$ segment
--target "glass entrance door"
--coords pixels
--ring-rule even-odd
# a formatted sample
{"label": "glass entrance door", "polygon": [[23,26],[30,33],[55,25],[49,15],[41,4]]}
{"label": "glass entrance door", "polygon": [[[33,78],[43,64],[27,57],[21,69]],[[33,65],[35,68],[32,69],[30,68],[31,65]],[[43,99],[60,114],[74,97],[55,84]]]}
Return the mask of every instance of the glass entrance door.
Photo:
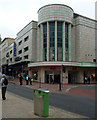
{"label": "glass entrance door", "polygon": [[54,83],[54,74],[49,74],[49,84]]}

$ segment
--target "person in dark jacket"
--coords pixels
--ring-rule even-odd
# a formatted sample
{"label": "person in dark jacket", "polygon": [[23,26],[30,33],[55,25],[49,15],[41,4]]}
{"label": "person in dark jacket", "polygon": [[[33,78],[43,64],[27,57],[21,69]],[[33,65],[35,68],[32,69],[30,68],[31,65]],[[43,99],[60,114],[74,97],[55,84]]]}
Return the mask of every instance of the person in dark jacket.
{"label": "person in dark jacket", "polygon": [[22,85],[23,78],[21,74],[20,74],[19,78],[20,82],[20,85]]}
{"label": "person in dark jacket", "polygon": [[2,91],[2,100],[6,100],[5,93],[6,95],[7,86],[8,85],[4,84],[5,79],[6,81],[6,76],[7,75],[3,74],[0,82],[1,83]]}

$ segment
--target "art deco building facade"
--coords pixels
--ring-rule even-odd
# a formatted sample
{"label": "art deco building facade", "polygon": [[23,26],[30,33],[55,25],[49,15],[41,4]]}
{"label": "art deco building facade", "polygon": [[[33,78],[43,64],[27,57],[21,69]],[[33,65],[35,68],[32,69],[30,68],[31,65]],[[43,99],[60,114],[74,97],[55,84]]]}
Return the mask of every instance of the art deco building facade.
{"label": "art deco building facade", "polygon": [[48,83],[53,79],[55,83],[59,82],[61,78],[61,66],[64,65],[66,70],[62,77],[63,77],[63,83],[82,83],[84,82],[84,78],[85,76],[89,77],[91,74],[95,77],[95,67],[97,67],[97,64],[95,64],[96,57],[95,52],[95,31],[97,28],[95,28],[96,21],[80,15],[74,13],[73,9],[68,6],[60,4],[50,4],[52,5],[48,5],[44,6],[38,10],[38,16],[37,45],[37,62],[33,63],[31,63],[28,65],[30,69],[30,74],[32,74],[31,71],[35,71],[35,69],[38,73],[38,77],[42,79],[41,80],[42,82],[46,82]]}
{"label": "art deco building facade", "polygon": [[[60,79],[62,83],[83,83],[84,81],[85,76],[89,77],[92,74],[93,78],[91,82],[95,82],[95,76],[97,65],[97,61],[96,63],[97,57],[97,42],[96,38],[97,28],[97,21],[75,13],[71,7],[61,4],[50,4],[40,8],[38,11],[38,22],[34,21],[32,21],[27,25],[19,32],[18,32],[17,36],[15,40],[16,46],[16,55],[14,59],[14,62],[9,63],[9,68],[12,68],[14,72],[15,71],[17,72],[13,74],[15,75],[21,72],[26,73],[35,80],[47,83],[51,83],[53,79],[54,83],[60,83]],[[62,73],[61,68],[63,64],[65,67],[65,73]]]}

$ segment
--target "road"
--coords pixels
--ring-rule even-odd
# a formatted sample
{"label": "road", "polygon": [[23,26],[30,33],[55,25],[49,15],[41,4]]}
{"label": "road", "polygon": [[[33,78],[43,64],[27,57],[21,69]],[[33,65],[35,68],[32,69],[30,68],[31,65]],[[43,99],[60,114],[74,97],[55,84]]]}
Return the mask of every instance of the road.
{"label": "road", "polygon": [[[86,116],[90,118],[95,118],[95,98],[85,96],[73,95],[66,94],[56,93],[50,93],[49,102],[50,105],[53,106],[69,111],[75,113]],[[33,100],[33,96],[34,94],[32,89],[27,87],[21,86],[15,84],[9,83],[8,88],[7,90],[13,93],[26,98],[29,99]]]}

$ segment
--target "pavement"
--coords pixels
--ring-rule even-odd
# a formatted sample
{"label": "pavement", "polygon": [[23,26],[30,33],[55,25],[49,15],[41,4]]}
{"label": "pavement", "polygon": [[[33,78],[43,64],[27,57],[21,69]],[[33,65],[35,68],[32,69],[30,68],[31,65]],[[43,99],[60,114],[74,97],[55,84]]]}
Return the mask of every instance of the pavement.
{"label": "pavement", "polygon": [[[34,101],[24,98],[9,92],[7,92],[6,95],[7,99],[2,101],[2,99],[0,99],[0,103],[2,104],[2,114],[0,114],[1,115],[0,117],[3,118],[45,118],[34,114]],[[49,114],[48,118],[87,118],[86,116],[82,116],[78,114],[77,114],[64,110],[51,106],[49,106]]]}
{"label": "pavement", "polygon": [[[38,116],[34,114],[34,101],[32,100],[27,99],[20,96],[14,94],[7,91],[6,95],[7,99],[4,101],[2,101],[1,97],[0,100],[0,118],[44,118],[42,117]],[[95,93],[93,92],[96,91],[92,89],[88,89],[92,92],[91,93],[89,92],[85,92],[82,94],[83,90],[87,90],[85,89],[79,89],[78,86],[83,86],[83,85],[81,84],[77,85],[76,84],[74,85],[65,85],[65,83],[62,87],[62,91],[59,91],[59,85],[57,84],[41,84],[41,89],[42,88],[46,88],[50,90],[50,92],[60,93],[65,94],[77,94],[81,93],[79,94],[89,96],[91,97],[95,97]],[[77,114],[64,110],[54,107],[49,105],[49,114],[48,118],[86,118],[88,117],[84,116]],[[32,82],[34,83],[31,85],[27,85],[26,86],[25,81],[23,81],[23,86],[33,88],[31,89],[38,88],[40,87],[40,84],[36,82]],[[14,84],[19,84],[19,80],[17,79],[13,80],[8,81]],[[89,85],[87,86],[93,86],[96,84],[91,84]],[[0,93],[1,95],[1,91],[0,89]],[[84,85],[85,86],[86,86],[88,85]],[[92,94],[94,95],[91,95]]]}

